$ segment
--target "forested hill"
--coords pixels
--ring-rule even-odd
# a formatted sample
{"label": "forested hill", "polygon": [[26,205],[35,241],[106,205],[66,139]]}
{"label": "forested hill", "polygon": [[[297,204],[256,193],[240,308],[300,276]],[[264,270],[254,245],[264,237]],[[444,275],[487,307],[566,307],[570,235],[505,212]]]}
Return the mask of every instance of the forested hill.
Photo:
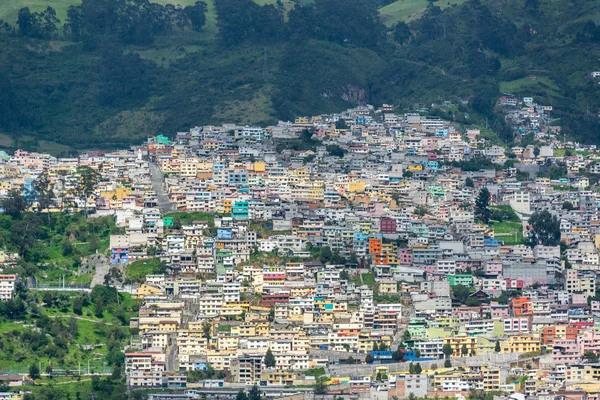
{"label": "forested hill", "polygon": [[255,0],[182,0],[183,6],[139,0],[84,0],[67,8],[27,8],[29,0],[17,0],[20,10],[0,5],[0,16],[6,20],[0,24],[0,146],[29,148],[60,153],[74,149],[120,147],[157,132],[168,134],[199,124],[229,122],[266,124],[296,116],[335,111],[358,103],[393,103],[408,109],[415,105],[448,100],[460,105],[445,116],[468,124],[487,123],[504,141],[511,142],[511,133],[492,107],[502,92],[534,96],[540,103],[551,104],[569,136],[590,142],[599,142],[600,85],[587,74],[600,70],[600,28],[595,25],[600,9],[593,0],[398,0]]}

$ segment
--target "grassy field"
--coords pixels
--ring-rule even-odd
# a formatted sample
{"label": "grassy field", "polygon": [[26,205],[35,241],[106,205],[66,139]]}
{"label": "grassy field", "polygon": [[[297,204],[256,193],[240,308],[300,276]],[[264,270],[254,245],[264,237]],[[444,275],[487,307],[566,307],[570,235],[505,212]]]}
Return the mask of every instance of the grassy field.
{"label": "grassy field", "polygon": [[[379,10],[381,19],[386,26],[390,27],[401,21],[407,22],[416,19],[422,15],[428,4],[428,0],[399,0],[384,7]],[[466,0],[450,0],[446,1],[441,1],[434,4],[443,9],[449,6],[462,3]]]}
{"label": "grassy field", "polygon": [[140,260],[130,263],[126,268],[125,274],[127,279],[133,282],[144,282],[147,274],[157,274],[161,272],[160,263],[160,258],[153,258],[145,260]]}
{"label": "grassy field", "polygon": [[496,239],[504,241],[504,245],[511,245],[518,244],[522,243],[523,239],[522,232],[522,227],[521,223],[517,222],[494,222],[492,225]]}
{"label": "grassy field", "polygon": [[500,90],[502,93],[525,94],[526,91],[544,91],[550,95],[558,95],[559,88],[550,78],[542,76],[537,76],[535,80],[528,77],[517,79],[517,80],[501,82],[500,85]]}

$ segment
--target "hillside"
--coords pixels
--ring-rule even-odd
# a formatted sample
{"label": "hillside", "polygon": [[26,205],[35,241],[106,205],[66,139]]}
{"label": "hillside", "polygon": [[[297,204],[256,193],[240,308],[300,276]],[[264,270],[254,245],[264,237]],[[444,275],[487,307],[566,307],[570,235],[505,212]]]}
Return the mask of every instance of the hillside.
{"label": "hillside", "polygon": [[[462,105],[446,116],[468,124],[487,120],[500,137],[509,142],[513,138],[493,109],[494,100],[503,92],[535,96],[540,102],[551,104],[569,136],[596,142],[599,85],[585,75],[596,69],[599,37],[594,21],[596,10],[593,2],[585,0],[461,0],[429,3],[424,0],[400,0],[389,4],[375,0],[353,0],[337,8],[339,0],[283,1],[218,0],[222,6],[222,22],[213,1],[207,1],[206,21],[200,30],[171,28],[142,41],[139,36],[128,40],[105,33],[74,39],[62,31],[68,0],[10,0],[0,5],[0,16],[13,25],[18,8],[25,4],[40,12],[50,2],[60,20],[56,33],[46,37],[25,37],[18,29],[0,35],[0,72],[0,148],[22,147],[59,153],[88,148],[112,148],[131,144],[150,134],[169,134],[199,124],[230,122],[266,124],[303,115],[334,111],[359,103],[394,103],[406,108],[446,100]],[[227,10],[230,5],[232,10],[248,7],[256,21]],[[173,3],[190,6],[193,0],[182,0]],[[311,23],[316,17],[321,23],[317,26]]]}

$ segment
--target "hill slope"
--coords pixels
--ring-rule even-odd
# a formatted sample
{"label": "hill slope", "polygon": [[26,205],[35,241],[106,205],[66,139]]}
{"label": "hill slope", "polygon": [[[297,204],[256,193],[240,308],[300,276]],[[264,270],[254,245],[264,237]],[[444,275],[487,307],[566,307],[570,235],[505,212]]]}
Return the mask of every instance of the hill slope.
{"label": "hill slope", "polygon": [[[285,22],[276,35],[252,38],[225,45],[219,39],[215,2],[208,0],[207,22],[200,32],[176,29],[147,44],[114,43],[113,39],[71,43],[61,33],[58,40],[51,41],[1,34],[0,72],[0,147],[27,147],[57,153],[74,148],[109,148],[131,144],[150,134],[169,133],[199,124],[229,121],[244,123],[272,123],[277,119],[340,110],[353,104],[390,102],[404,107],[444,100],[470,100],[448,117],[466,123],[476,123],[486,118],[501,137],[510,142],[512,136],[492,107],[501,92],[535,96],[540,102],[553,105],[569,136],[596,142],[600,125],[595,116],[600,99],[597,83],[585,75],[598,67],[600,35],[593,21],[596,12],[594,3],[586,0],[476,0],[443,2],[443,9],[419,0],[402,0],[386,5],[375,0],[351,0],[348,7],[379,7],[380,19],[388,25],[387,33],[375,46],[347,40],[354,32],[339,33],[347,26],[369,26],[369,35],[378,23],[364,20],[339,24],[319,17],[321,30],[301,31],[297,10],[308,13],[308,21],[314,20],[309,1],[280,3],[264,0],[257,2],[281,7]],[[43,7],[49,0],[10,0],[0,6],[0,15],[14,15],[14,8],[22,4]],[[409,21],[409,30],[402,24],[396,26],[396,21]],[[177,3],[191,4],[193,0],[181,0]],[[52,1],[52,6],[69,3]],[[337,0],[316,0],[318,4]]]}

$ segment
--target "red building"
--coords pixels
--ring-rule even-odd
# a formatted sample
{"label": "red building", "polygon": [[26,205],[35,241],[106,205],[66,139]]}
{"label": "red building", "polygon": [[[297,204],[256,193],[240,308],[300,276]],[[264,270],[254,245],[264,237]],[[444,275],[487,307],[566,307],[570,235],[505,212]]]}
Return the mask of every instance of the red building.
{"label": "red building", "polygon": [[391,218],[381,218],[380,223],[380,233],[383,234],[396,234],[397,231],[397,227],[396,220]]}
{"label": "red building", "polygon": [[277,303],[289,303],[290,296],[289,292],[280,292],[276,293],[268,293],[270,294],[262,293],[262,307],[273,307]]}

